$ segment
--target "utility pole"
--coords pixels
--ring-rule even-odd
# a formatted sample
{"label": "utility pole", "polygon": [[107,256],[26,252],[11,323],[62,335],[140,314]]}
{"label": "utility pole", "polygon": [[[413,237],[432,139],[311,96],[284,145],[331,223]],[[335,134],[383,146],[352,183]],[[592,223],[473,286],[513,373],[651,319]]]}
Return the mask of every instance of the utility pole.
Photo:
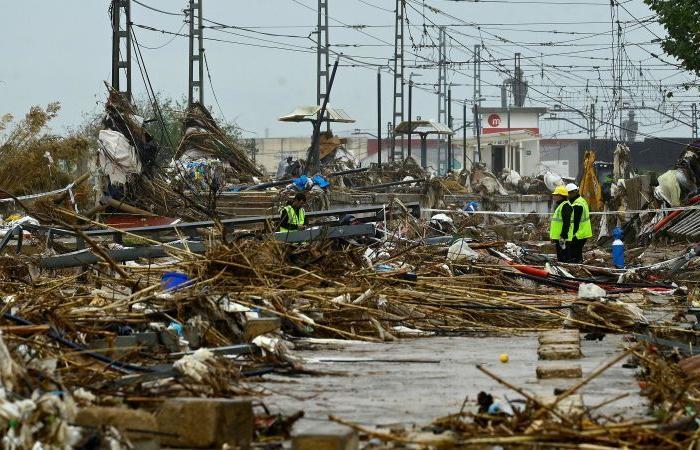
{"label": "utility pole", "polygon": [[462,158],[463,162],[462,166],[462,170],[466,170],[467,152],[467,129],[466,131],[467,125],[467,99],[465,99],[463,105],[463,125],[462,129],[463,135],[463,147]]}
{"label": "utility pole", "polygon": [[590,103],[589,124],[589,128],[590,150],[593,150],[593,144],[596,138],[596,114],[595,103]]}
{"label": "utility pole", "polygon": [[[473,103],[476,108],[477,102],[480,107],[482,95],[481,92],[481,47],[479,43],[474,46],[474,70],[473,77],[474,81],[473,98]],[[478,124],[476,120],[474,123],[474,134],[476,135],[478,131]]]}
{"label": "utility pole", "polygon": [[[113,89],[126,95],[129,101],[131,101],[131,28],[131,0],[112,0],[111,5],[112,41],[112,85]],[[121,85],[121,77],[123,71],[125,78],[125,86]],[[122,31],[122,16],[124,19],[124,28]],[[121,90],[123,86],[126,90]]]}
{"label": "utility pole", "polygon": [[412,132],[413,128],[412,115],[412,102],[413,82],[410,75],[409,77],[408,104],[408,146],[407,144],[408,149],[407,154],[408,152],[408,157],[412,157]]}
{"label": "utility pole", "polygon": [[[191,105],[196,101],[203,105],[204,103],[204,59],[202,2],[204,0],[190,0],[188,13],[189,23],[189,75],[188,104]],[[195,73],[195,65],[198,67]],[[197,90],[197,95],[194,94]]]}
{"label": "utility pole", "polygon": [[481,129],[480,117],[479,108],[479,103],[474,102],[474,121],[476,125],[476,130],[477,152],[477,156],[480,163],[482,162],[481,143],[480,139]]}
{"label": "utility pole", "polygon": [[692,107],[692,118],[691,122],[692,126],[692,138],[694,139],[698,139],[698,119],[697,104],[693,102]]}
{"label": "utility pole", "polygon": [[[452,134],[448,134],[447,141],[447,173],[451,172],[452,168]],[[452,92],[451,88],[452,87],[448,88],[447,103],[447,116],[448,122],[447,124],[451,131],[452,129],[452,114],[451,110],[452,102]]]}
{"label": "utility pole", "polygon": [[[405,7],[405,0],[396,0],[395,21],[394,66],[394,82],[393,105],[393,120],[392,125],[394,130],[398,124],[404,120],[404,29]],[[396,156],[396,136],[392,129],[391,160],[393,161]],[[403,159],[403,141],[402,139],[400,155]]]}
{"label": "utility pole", "polygon": [[[438,90],[437,94],[438,98],[438,122],[444,125],[448,125],[447,110],[447,86],[446,63],[446,28],[442,25],[439,29],[439,40],[438,47],[439,51],[438,62]],[[444,164],[443,156],[444,150],[444,139],[438,136],[438,174],[441,174]]]}
{"label": "utility pole", "polygon": [[[317,19],[317,94],[316,105],[322,105],[328,94],[329,72],[330,65],[329,58],[329,53],[328,0],[318,0]],[[330,132],[330,122],[326,122],[326,130]]]}
{"label": "utility pole", "polygon": [[379,68],[377,71],[377,134],[378,156],[377,154],[379,168],[381,168],[382,160],[382,120],[381,115],[382,115],[381,92],[381,72]]}

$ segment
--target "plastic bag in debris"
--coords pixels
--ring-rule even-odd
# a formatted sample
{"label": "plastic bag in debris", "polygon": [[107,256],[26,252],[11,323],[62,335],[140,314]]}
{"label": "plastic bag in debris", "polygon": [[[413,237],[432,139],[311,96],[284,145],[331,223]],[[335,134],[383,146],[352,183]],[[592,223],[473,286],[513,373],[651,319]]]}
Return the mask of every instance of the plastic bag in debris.
{"label": "plastic bag in debris", "polygon": [[453,219],[445,214],[444,213],[440,213],[432,216],[430,219],[431,222],[435,221],[438,222],[453,223]]}
{"label": "plastic bag in debris", "polygon": [[293,180],[292,184],[296,189],[301,190],[310,189],[314,182],[305,175],[301,175],[300,177]]}
{"label": "plastic bag in debris", "polygon": [[582,283],[579,287],[578,298],[585,299],[595,299],[603,297],[606,297],[607,293],[604,289],[595,284],[591,283]]}
{"label": "plastic bag in debris", "polygon": [[313,183],[321,188],[325,188],[331,185],[330,184],[326,179],[325,179],[319,175],[315,175],[312,179]]}
{"label": "plastic bag in debris", "polygon": [[464,259],[471,261],[476,261],[479,257],[479,253],[472,249],[470,247],[467,239],[459,239],[450,246],[448,250],[447,259],[451,261],[458,261]]}
{"label": "plastic bag in debris", "polygon": [[648,319],[644,315],[641,309],[637,305],[618,301],[615,301],[615,304],[620,306],[621,308],[626,310],[629,315],[633,318],[634,322],[641,324],[649,324]]}
{"label": "plastic bag in debris", "polygon": [[184,356],[173,364],[173,368],[180,373],[189,377],[198,382],[201,382],[203,378],[209,371],[208,361],[212,359],[214,355],[211,351],[205,348],[200,348],[193,353]]}
{"label": "plastic bag in debris", "polygon": [[[415,178],[409,175],[407,175],[401,180],[404,181],[410,181],[415,179]],[[411,183],[410,185],[411,187],[415,186],[415,183]]]}
{"label": "plastic bag in debris", "polygon": [[474,212],[479,211],[480,206],[479,202],[475,201],[470,201],[464,205],[463,210],[464,211],[470,214]]}
{"label": "plastic bag in debris", "polygon": [[520,175],[517,171],[511,169],[508,173],[505,178],[505,182],[512,185],[513,186],[517,186],[521,180],[521,176]]}
{"label": "plastic bag in debris", "polygon": [[520,258],[524,256],[525,252],[523,248],[513,243],[510,242],[506,243],[506,244],[504,248],[504,252],[511,256],[515,258]]}
{"label": "plastic bag in debris", "polygon": [[99,147],[99,164],[105,174],[109,176],[111,182],[125,184],[127,174],[137,174],[142,172],[141,162],[135,150],[123,134],[112,130],[101,130],[98,135]]}
{"label": "plastic bag in debris", "polygon": [[679,182],[677,176],[676,170],[669,170],[657,178],[659,185],[654,190],[654,195],[659,199],[667,202],[672,206],[680,206],[680,199],[681,191]]}
{"label": "plastic bag in debris", "polygon": [[554,189],[558,186],[564,185],[564,182],[561,176],[550,171],[546,171],[543,176],[543,178],[545,185],[550,192],[555,190]]}
{"label": "plastic bag in debris", "polygon": [[689,173],[685,167],[680,168],[676,169],[676,177],[679,184],[682,189],[687,192],[696,192],[697,187],[693,173]]}

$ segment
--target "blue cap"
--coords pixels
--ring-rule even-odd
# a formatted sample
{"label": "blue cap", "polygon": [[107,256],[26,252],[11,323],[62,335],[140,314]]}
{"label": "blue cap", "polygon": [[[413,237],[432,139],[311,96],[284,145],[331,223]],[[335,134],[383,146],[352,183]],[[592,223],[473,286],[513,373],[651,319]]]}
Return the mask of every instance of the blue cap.
{"label": "blue cap", "polygon": [[615,227],[612,232],[612,235],[614,239],[622,239],[623,237],[623,232],[621,228],[619,227]]}

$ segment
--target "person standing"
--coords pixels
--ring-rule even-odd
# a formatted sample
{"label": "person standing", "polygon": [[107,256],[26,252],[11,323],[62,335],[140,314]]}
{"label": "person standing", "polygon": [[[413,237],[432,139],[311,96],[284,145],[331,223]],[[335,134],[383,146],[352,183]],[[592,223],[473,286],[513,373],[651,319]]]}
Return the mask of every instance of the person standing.
{"label": "person standing", "polygon": [[555,209],[550,221],[550,240],[554,243],[558,262],[568,262],[568,247],[571,241],[571,237],[569,233],[572,208],[567,200],[568,192],[564,186],[557,186],[552,193]]}
{"label": "person standing", "polygon": [[592,228],[590,218],[589,206],[585,199],[579,195],[578,186],[573,183],[569,183],[566,187],[568,194],[568,201],[571,205],[573,210],[571,217],[571,241],[569,255],[570,262],[579,263],[583,263],[583,249],[587,239],[592,237]]}
{"label": "person standing", "polygon": [[280,212],[279,232],[287,232],[302,229],[305,224],[305,211],[303,207],[306,202],[306,195],[302,192],[298,192],[294,197]]}

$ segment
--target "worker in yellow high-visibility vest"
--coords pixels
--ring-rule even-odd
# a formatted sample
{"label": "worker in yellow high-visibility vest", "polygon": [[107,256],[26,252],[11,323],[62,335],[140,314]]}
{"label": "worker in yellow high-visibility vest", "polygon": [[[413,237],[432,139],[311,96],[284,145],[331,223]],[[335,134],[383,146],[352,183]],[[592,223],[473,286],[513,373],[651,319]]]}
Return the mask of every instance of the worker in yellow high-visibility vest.
{"label": "worker in yellow high-visibility vest", "polygon": [[293,200],[288,203],[285,207],[280,210],[280,215],[279,232],[288,232],[294,230],[298,230],[303,228],[305,224],[305,211],[303,207],[306,202],[306,195],[302,192],[300,192],[295,195]]}
{"label": "worker in yellow high-visibility vest", "polygon": [[568,262],[568,251],[567,244],[571,243],[570,228],[571,206],[567,200],[568,194],[565,186],[557,186],[552,193],[553,199],[554,212],[551,218],[550,227],[550,240],[555,244],[557,259],[560,262]]}
{"label": "worker in yellow high-visibility vest", "polygon": [[593,237],[589,206],[586,200],[579,195],[578,186],[573,183],[569,183],[566,187],[568,194],[568,202],[572,205],[571,225],[572,229],[570,233],[572,238],[569,253],[570,262],[577,263],[583,263],[583,249],[587,239]]}

